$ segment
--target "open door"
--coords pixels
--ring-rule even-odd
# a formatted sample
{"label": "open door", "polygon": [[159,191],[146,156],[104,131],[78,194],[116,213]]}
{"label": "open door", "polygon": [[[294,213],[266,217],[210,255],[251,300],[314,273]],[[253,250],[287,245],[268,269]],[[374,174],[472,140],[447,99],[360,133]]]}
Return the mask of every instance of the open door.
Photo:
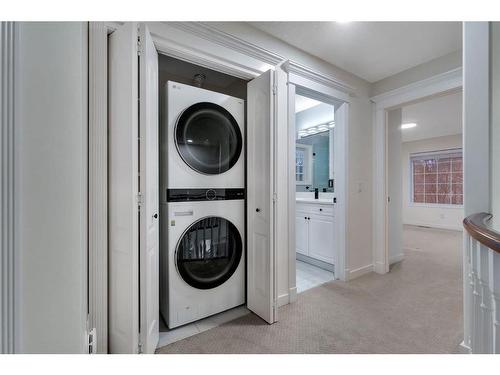
{"label": "open door", "polygon": [[247,127],[247,220],[248,224],[247,243],[247,305],[250,310],[270,324],[277,321],[277,303],[276,280],[275,206],[276,196],[275,166],[276,108],[277,75],[281,72],[281,68],[276,68],[280,72],[270,70],[248,83],[247,90],[248,110]]}
{"label": "open door", "polygon": [[158,108],[159,93],[158,88],[158,55],[150,34],[145,24],[141,24],[139,39],[140,58],[139,63],[139,111],[140,115],[139,122],[139,161],[139,181],[141,197],[140,216],[139,220],[140,230],[140,291],[140,341],[143,353],[155,353],[159,338],[159,223],[158,216],[159,212],[158,145],[158,121],[159,117]]}
{"label": "open door", "polygon": [[111,34],[109,38],[109,160],[108,194],[109,230],[109,250],[108,317],[108,349],[110,353],[137,353],[139,349],[139,297],[138,207],[137,199],[138,195],[137,175],[138,171],[138,107],[137,102],[138,88],[137,25],[133,23],[126,23]]}
{"label": "open door", "polygon": [[109,245],[109,353],[153,353],[158,340],[159,311],[158,304],[158,254],[159,250],[158,229],[158,56],[145,25],[139,31],[137,23],[126,23],[111,34],[109,40]]}

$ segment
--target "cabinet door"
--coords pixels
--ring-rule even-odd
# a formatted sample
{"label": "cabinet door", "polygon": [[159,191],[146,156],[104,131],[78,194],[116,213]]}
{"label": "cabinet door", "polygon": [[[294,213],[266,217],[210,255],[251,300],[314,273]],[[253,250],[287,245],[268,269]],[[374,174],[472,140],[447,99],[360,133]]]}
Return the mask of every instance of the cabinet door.
{"label": "cabinet door", "polygon": [[334,262],[334,230],[333,219],[332,217],[317,215],[310,215],[309,226],[309,256],[331,264]]}
{"label": "cabinet door", "polygon": [[297,212],[296,215],[295,232],[296,230],[296,252],[305,255],[309,255],[308,246],[308,220],[306,219],[307,215],[306,213]]}

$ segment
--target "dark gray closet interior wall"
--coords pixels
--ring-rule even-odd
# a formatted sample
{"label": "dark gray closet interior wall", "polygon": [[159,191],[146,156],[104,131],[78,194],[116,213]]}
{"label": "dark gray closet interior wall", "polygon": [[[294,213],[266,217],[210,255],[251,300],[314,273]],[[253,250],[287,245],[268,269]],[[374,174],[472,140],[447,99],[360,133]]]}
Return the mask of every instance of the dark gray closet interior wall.
{"label": "dark gray closet interior wall", "polygon": [[196,86],[194,83],[194,76],[197,74],[203,74],[205,78],[202,88],[212,91],[218,92],[246,100],[247,93],[246,93],[248,81],[193,64],[167,56],[159,54],[159,77],[160,103],[162,103],[163,93],[165,84],[169,80],[185,84]]}

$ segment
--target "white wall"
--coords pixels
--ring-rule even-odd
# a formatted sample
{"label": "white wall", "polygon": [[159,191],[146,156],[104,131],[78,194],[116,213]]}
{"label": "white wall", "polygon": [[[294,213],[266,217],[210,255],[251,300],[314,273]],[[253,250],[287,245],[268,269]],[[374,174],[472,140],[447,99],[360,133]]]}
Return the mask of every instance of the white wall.
{"label": "white wall", "polygon": [[462,147],[462,134],[445,136],[410,142],[405,142],[402,144],[401,163],[403,172],[402,177],[403,194],[402,195],[403,217],[403,223],[411,225],[419,225],[443,229],[462,230],[463,211],[463,207],[424,206],[412,205],[410,201],[411,190],[409,157],[411,153],[426,152]]}
{"label": "white wall", "polygon": [[462,51],[457,51],[419,65],[373,83],[371,93],[372,97],[373,96],[399,88],[425,79],[458,68],[462,66]]}
{"label": "white wall", "polygon": [[[347,227],[347,253],[346,268],[350,271],[371,269],[372,263],[372,236],[371,229],[372,207],[372,124],[371,103],[369,99],[371,85],[366,81],[354,75],[300,50],[262,31],[242,22],[214,22],[210,24],[218,29],[281,55],[323,73],[332,75],[355,88],[355,94],[351,98],[349,109],[348,149],[350,161],[349,170],[347,213],[348,218]],[[288,255],[278,256],[280,262],[278,266],[278,295],[285,293],[289,282],[287,272],[283,272],[288,266]],[[354,276],[359,274],[355,272],[350,273]]]}
{"label": "white wall", "polygon": [[348,233],[347,240],[347,251],[346,267],[349,271],[347,277],[351,279],[371,269],[373,264],[372,241],[372,212],[373,208],[372,191],[372,162],[373,158],[372,125],[372,112],[371,103],[364,97],[352,97],[349,108],[348,150],[349,158],[348,173],[349,179],[348,183],[347,226]]}
{"label": "white wall", "polygon": [[87,53],[87,23],[49,23],[18,23],[16,27],[17,36],[15,73],[16,107],[15,111],[16,143],[16,244],[17,301],[16,306],[16,351],[27,353],[83,353],[87,296],[86,292],[87,280]]}
{"label": "white wall", "polygon": [[[496,105],[491,107],[491,131],[490,135],[491,159],[491,212],[495,218],[500,218],[500,106]],[[491,47],[491,89],[492,103],[498,103],[500,96],[500,22],[492,22],[490,35],[492,40]]]}

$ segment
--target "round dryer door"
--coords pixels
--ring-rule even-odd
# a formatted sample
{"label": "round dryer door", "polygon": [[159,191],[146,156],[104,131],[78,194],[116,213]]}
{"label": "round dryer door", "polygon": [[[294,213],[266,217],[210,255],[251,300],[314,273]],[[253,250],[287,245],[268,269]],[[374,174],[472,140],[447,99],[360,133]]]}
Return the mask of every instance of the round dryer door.
{"label": "round dryer door", "polygon": [[189,227],[184,233],[178,243],[175,256],[176,260],[177,268],[183,280],[193,287],[200,289],[209,289],[217,287],[227,281],[236,270],[240,261],[243,250],[243,246],[241,237],[236,227],[229,221],[220,217],[207,217],[196,222]]}
{"label": "round dryer door", "polygon": [[232,115],[224,108],[214,103],[202,102],[189,107],[180,115],[175,128],[175,141],[179,154],[187,165],[196,171],[205,174],[211,175],[224,173],[236,164],[242,149],[242,136],[238,124]]}

